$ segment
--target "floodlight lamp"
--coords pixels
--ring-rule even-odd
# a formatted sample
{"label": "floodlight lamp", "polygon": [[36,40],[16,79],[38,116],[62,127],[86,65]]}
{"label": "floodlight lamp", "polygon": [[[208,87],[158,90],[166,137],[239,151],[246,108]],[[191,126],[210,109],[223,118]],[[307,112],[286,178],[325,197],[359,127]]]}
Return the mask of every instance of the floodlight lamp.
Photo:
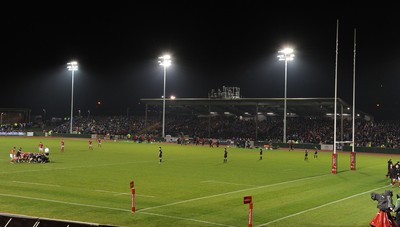
{"label": "floodlight lamp", "polygon": [[295,51],[291,48],[286,48],[277,52],[282,54],[278,55],[279,60],[281,61],[285,60],[286,61],[290,61],[294,60],[294,56],[296,56],[292,53]]}
{"label": "floodlight lamp", "polygon": [[68,66],[67,67],[69,71],[74,71],[78,70],[78,63],[75,61],[74,61],[67,63]]}
{"label": "floodlight lamp", "polygon": [[286,55],[293,53],[294,50],[291,48],[284,48],[284,49],[280,51],[282,53]]}
{"label": "floodlight lamp", "polygon": [[166,55],[159,57],[159,59],[163,59],[159,61],[160,65],[165,66],[163,67],[167,67],[171,65],[171,56],[169,55]]}

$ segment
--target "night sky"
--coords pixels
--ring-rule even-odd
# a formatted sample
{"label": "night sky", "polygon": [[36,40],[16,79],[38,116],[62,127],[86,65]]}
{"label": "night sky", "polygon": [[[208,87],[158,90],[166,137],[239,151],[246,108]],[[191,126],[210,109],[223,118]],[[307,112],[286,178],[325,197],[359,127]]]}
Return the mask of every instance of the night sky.
{"label": "night sky", "polygon": [[334,97],[336,34],[337,21],[339,21],[338,82],[338,97],[352,104],[354,29],[357,33],[356,48],[356,107],[378,119],[399,119],[400,103],[399,87],[400,83],[400,17],[395,7],[344,9],[325,7],[301,8],[275,8],[270,5],[253,1],[200,1],[173,3],[150,1],[150,3],[136,1],[136,3],[114,7],[106,5],[86,6],[49,6],[37,10],[26,8],[22,10],[12,8],[10,15],[2,16],[2,96],[0,108],[31,108],[32,115],[41,114],[44,108],[49,116],[61,117],[70,115],[71,95],[71,72],[66,69],[67,61],[78,60],[79,68],[74,77],[74,111],[80,109],[85,116],[89,109],[92,115],[126,115],[128,110],[131,114],[145,114],[139,98],[160,98],[163,93],[163,67],[158,64],[158,57],[166,53],[172,55],[172,66],[167,69],[166,97],[173,95],[179,98],[206,98],[211,89],[220,89],[224,86],[240,87],[242,98],[284,98],[284,63],[277,58],[278,50],[290,45],[295,51],[295,60],[288,63],[288,98],[317,98]]}

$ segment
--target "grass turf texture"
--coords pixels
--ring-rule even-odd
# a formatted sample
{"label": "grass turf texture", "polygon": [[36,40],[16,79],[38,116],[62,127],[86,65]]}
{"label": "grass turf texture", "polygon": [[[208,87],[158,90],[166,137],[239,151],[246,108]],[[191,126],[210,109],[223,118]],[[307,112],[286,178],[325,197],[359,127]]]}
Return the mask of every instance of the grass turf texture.
{"label": "grass turf texture", "polygon": [[[309,160],[304,162],[304,150],[289,151],[285,150],[264,151],[263,160],[259,161],[259,149],[228,148],[228,163],[223,164],[223,147],[193,146],[185,146],[172,144],[140,144],[124,141],[103,141],[101,149],[94,139],[93,150],[88,150],[88,140],[65,139],[65,153],[60,152],[60,138],[26,138],[0,137],[0,212],[67,220],[124,226],[247,226],[249,204],[243,204],[243,197],[251,195],[253,199],[253,226],[368,226],[377,211],[377,202],[370,198],[370,192],[382,193],[385,189],[393,190],[395,202],[399,187],[389,187],[389,179],[385,178],[387,161],[390,157],[395,163],[400,157],[392,155],[373,155],[357,153],[357,171],[351,171],[349,162],[350,158],[348,153],[338,153],[338,174],[331,174],[332,152],[319,152],[317,160],[313,158],[313,150],[309,150]],[[50,148],[50,163],[43,164],[27,163],[10,164],[9,159],[9,151],[13,146],[22,147],[24,152],[31,151],[36,152],[40,141]],[[131,213],[131,192],[129,184],[131,180],[135,180],[136,198],[136,213]],[[163,147],[163,163],[159,165],[158,150],[159,145]]]}

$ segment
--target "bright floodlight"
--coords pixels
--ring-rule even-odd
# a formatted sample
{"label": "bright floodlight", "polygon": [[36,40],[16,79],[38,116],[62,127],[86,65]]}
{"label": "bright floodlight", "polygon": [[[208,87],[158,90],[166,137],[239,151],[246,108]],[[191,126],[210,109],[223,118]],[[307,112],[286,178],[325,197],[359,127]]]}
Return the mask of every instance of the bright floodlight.
{"label": "bright floodlight", "polygon": [[74,71],[78,70],[78,63],[75,61],[74,61],[67,63],[68,66],[67,67],[69,71]]}
{"label": "bright floodlight", "polygon": [[171,65],[171,59],[170,55],[165,55],[158,58],[163,60],[162,61],[160,60],[159,62],[161,66],[167,67]]}
{"label": "bright floodlight", "polygon": [[295,51],[291,48],[285,48],[282,50],[278,51],[278,53],[281,53],[278,57],[280,61],[284,60],[286,61],[290,61],[294,60],[294,56],[296,56],[292,53]]}

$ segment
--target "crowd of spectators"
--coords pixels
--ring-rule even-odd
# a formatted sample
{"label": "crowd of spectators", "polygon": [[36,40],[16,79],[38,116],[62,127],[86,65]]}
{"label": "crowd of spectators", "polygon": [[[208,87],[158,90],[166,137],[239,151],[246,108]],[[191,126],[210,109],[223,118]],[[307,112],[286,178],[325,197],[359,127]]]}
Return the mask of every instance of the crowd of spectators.
{"label": "crowd of spectators", "polygon": [[[165,127],[165,134],[174,137],[199,139],[208,141],[210,139],[252,141],[282,142],[283,134],[283,119],[279,117],[268,117],[257,122],[252,118],[242,118],[230,115],[219,115],[211,117],[201,117],[194,115],[167,115]],[[131,136],[128,138],[140,141],[148,141],[154,138],[161,138],[162,126],[161,115],[144,117],[145,116],[95,116],[75,117],[73,123],[73,132],[79,134],[89,134],[108,135],[111,139],[114,135]],[[362,147],[400,148],[400,120],[373,120],[355,119],[355,145]],[[329,117],[287,117],[286,134],[287,141],[293,140],[299,143],[328,144],[333,144],[333,119]],[[0,127],[0,135],[18,132],[25,132],[31,130],[34,126],[30,123],[22,123],[24,118],[17,114],[8,114],[3,116],[3,121]],[[352,141],[352,120],[348,118],[342,121],[338,118],[337,125],[337,141]],[[70,121],[65,122],[46,130],[52,133],[70,133]],[[45,126],[43,121],[42,127],[43,131]],[[21,122],[19,123],[8,123],[10,122]],[[7,122],[4,121],[7,116]]]}
{"label": "crowd of spectators", "polygon": [[29,125],[31,124],[21,123],[16,123],[12,124],[6,123],[8,124],[4,124],[0,125],[0,132],[20,132],[25,131],[26,128],[31,126]]}
{"label": "crowd of spectators", "polygon": [[[174,137],[208,138],[239,140],[255,140],[273,142],[282,142],[283,128],[283,122],[281,118],[271,117],[257,122],[253,119],[243,119],[235,117],[218,117],[204,118],[193,116],[172,116],[166,118],[165,134]],[[142,117],[112,116],[114,117],[81,117],[74,120],[73,131],[80,134],[121,135],[132,135],[132,138],[137,138],[143,141],[150,137],[154,138],[161,137],[162,125],[159,117],[150,117],[146,119]],[[355,125],[355,136],[356,146],[396,148],[400,147],[400,121],[369,121],[357,119]],[[333,144],[333,118],[310,118],[294,117],[292,118],[287,118],[287,140],[292,140],[302,143],[320,143]],[[352,141],[352,122],[350,118],[343,120],[343,130],[339,119],[337,122],[337,140],[346,141]],[[66,122],[53,129],[53,133],[69,133],[70,122]]]}

